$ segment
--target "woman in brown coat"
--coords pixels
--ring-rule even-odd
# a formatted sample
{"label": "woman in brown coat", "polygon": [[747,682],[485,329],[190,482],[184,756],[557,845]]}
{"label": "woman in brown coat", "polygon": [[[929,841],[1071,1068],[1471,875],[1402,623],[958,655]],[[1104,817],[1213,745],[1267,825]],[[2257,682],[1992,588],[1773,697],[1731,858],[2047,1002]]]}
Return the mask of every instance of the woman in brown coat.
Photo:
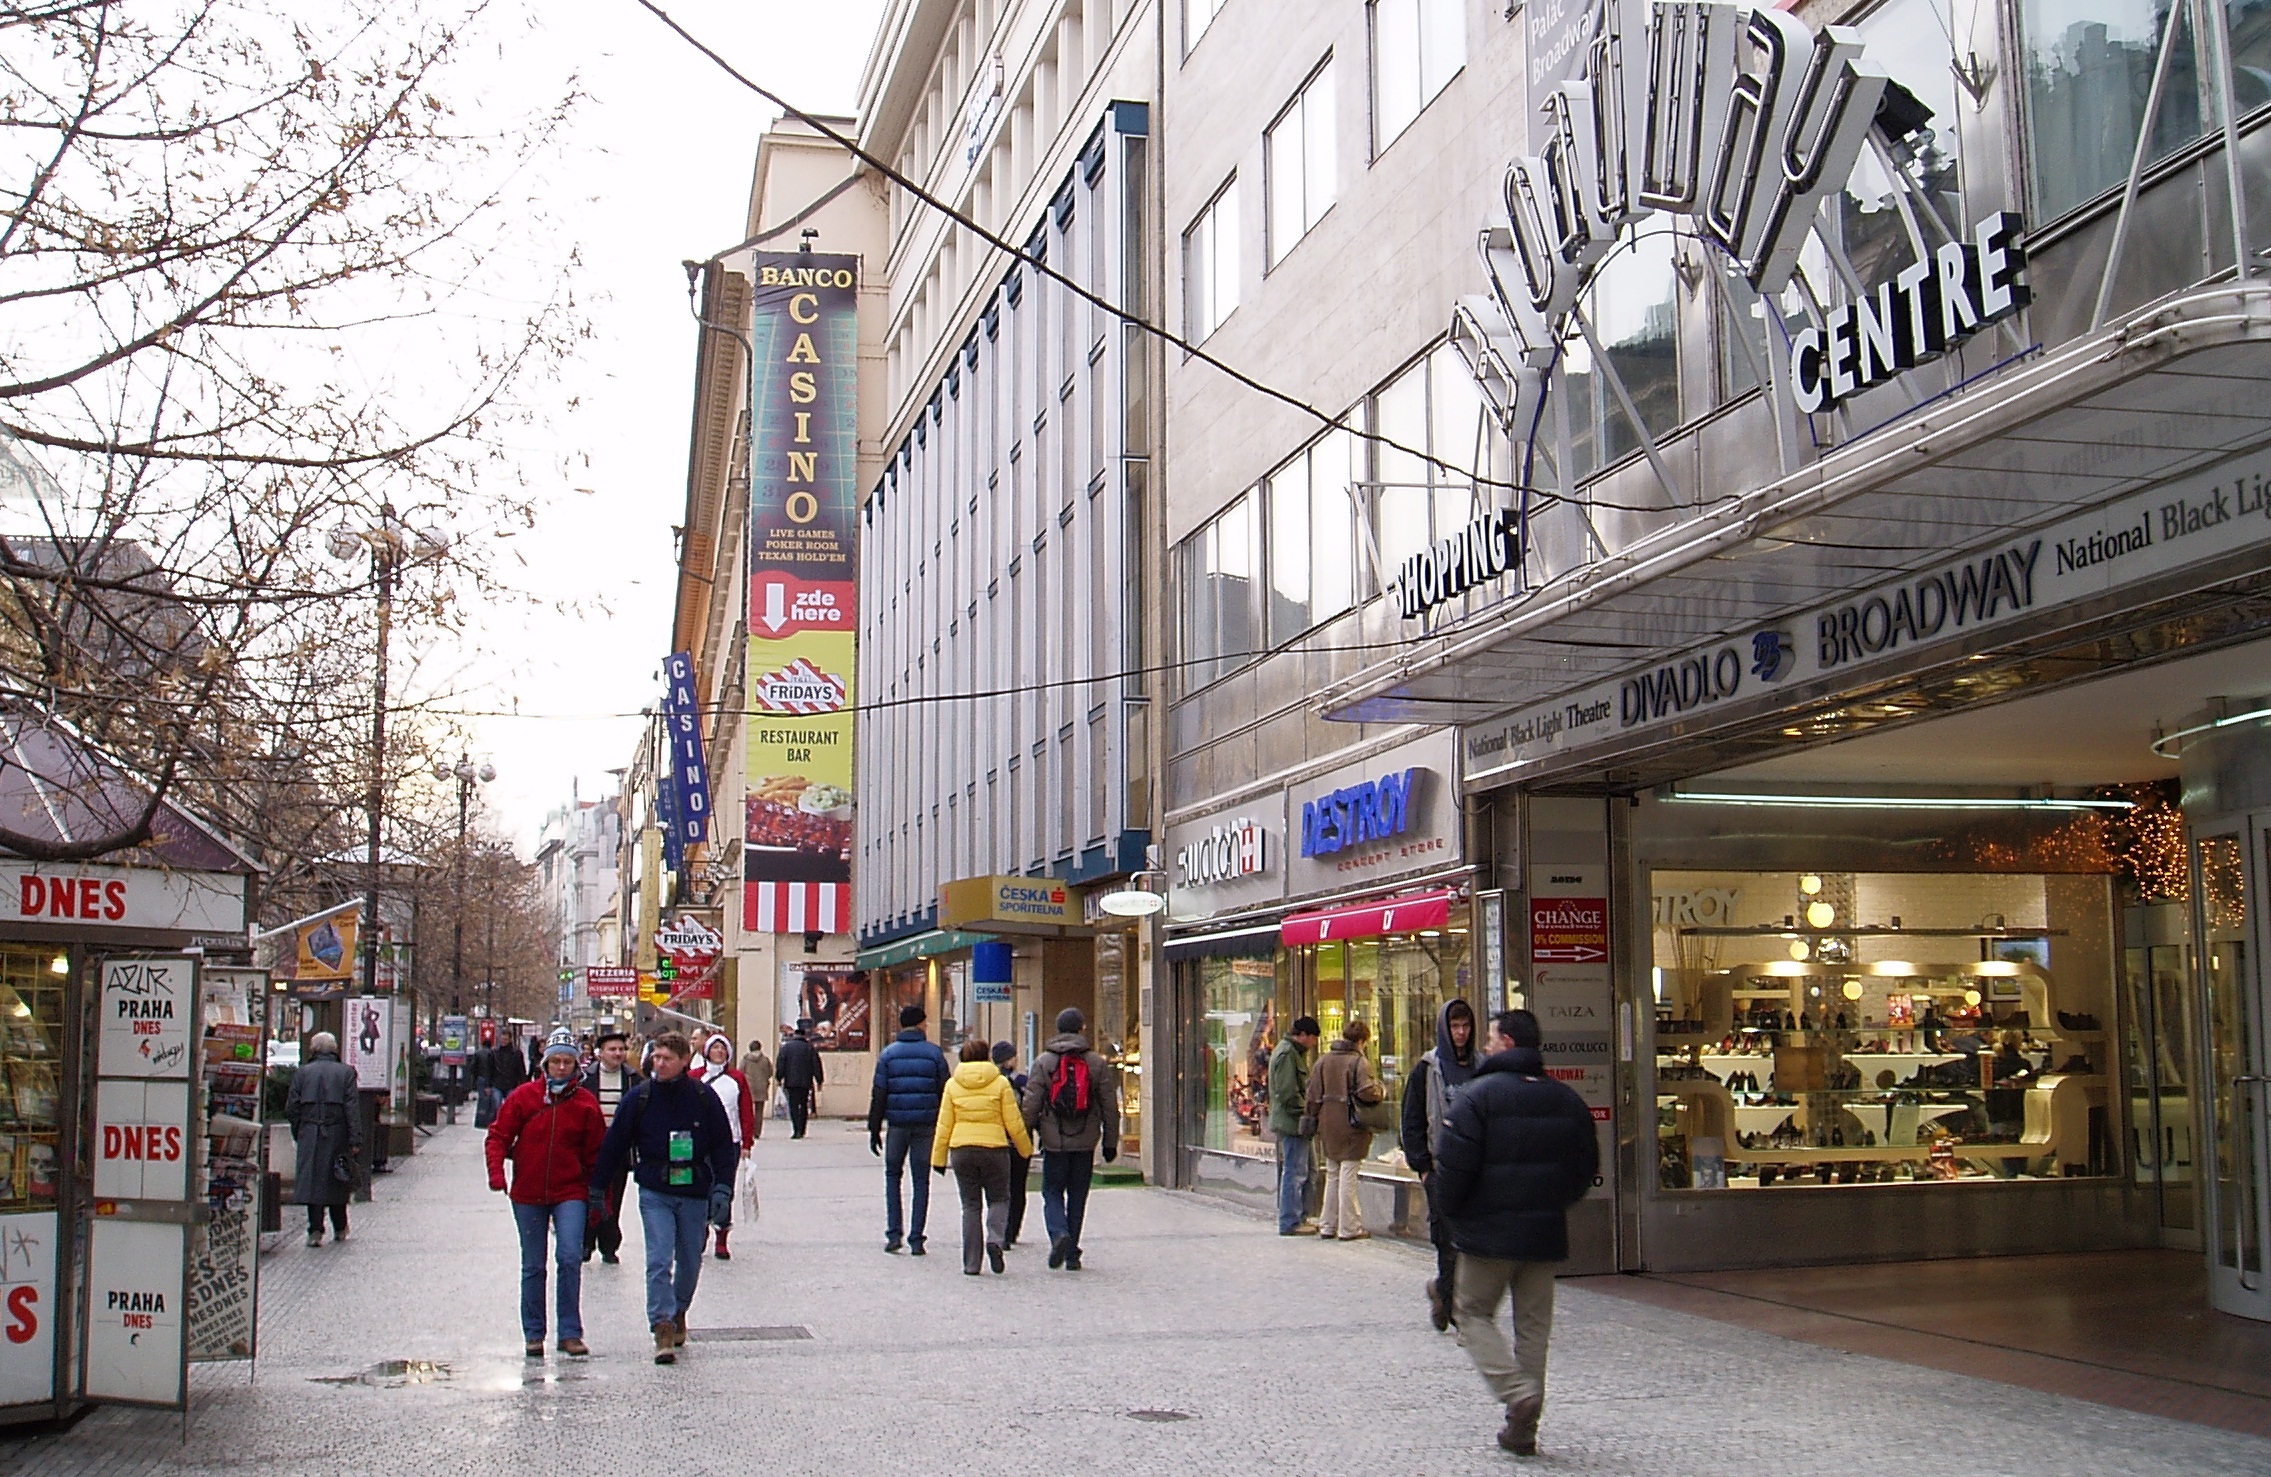
{"label": "woman in brown coat", "polygon": [[1326,1162],[1326,1180],[1319,1232],[1320,1239],[1366,1239],[1357,1193],[1359,1167],[1371,1151],[1373,1133],[1353,1123],[1351,1103],[1376,1104],[1384,1099],[1386,1091],[1360,1047],[1371,1035],[1367,1023],[1353,1017],[1314,1068],[1308,1085],[1307,1112],[1317,1121],[1319,1143]]}

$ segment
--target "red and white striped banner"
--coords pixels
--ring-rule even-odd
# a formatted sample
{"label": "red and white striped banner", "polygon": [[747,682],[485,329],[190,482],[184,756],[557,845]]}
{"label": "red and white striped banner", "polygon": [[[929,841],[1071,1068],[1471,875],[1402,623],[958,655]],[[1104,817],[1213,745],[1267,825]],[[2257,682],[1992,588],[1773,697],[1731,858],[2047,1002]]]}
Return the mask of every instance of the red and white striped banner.
{"label": "red and white striped banner", "polygon": [[757,933],[840,933],[849,932],[851,908],[850,884],[755,881],[745,883],[745,930]]}
{"label": "red and white striped banner", "polygon": [[776,671],[760,675],[752,685],[751,695],[754,706],[763,711],[808,715],[840,712],[846,707],[848,694],[846,683],[836,675],[824,671],[801,654]]}

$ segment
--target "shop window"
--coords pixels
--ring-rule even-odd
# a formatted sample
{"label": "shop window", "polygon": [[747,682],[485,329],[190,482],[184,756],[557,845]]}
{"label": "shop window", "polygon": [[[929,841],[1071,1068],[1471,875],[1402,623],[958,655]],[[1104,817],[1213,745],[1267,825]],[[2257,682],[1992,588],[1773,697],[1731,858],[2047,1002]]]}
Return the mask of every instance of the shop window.
{"label": "shop window", "polygon": [[1372,53],[1375,154],[1386,149],[1463,67],[1466,58],[1465,7],[1460,0],[1377,0],[1369,7]]}
{"label": "shop window", "polygon": [[1357,478],[1357,440],[1347,431],[1334,431],[1297,455],[1268,478],[1265,487],[1268,516],[1267,560],[1269,572],[1268,640],[1274,647],[1351,607],[1356,601],[1359,552],[1358,500],[1352,495]]}
{"label": "shop window", "polygon": [[[1678,278],[1673,263],[1675,236],[1670,230],[1652,230],[1626,240],[1606,258],[1584,294],[1583,311],[1649,435],[1660,440],[1680,424],[1680,405],[1676,330]],[[1563,369],[1571,419],[1573,474],[1579,480],[1642,448],[1641,437],[1605,377],[1597,371],[1590,344],[1578,336],[1565,345]]]}
{"label": "shop window", "polygon": [[1264,170],[1267,195],[1266,223],[1270,264],[1280,261],[1334,203],[1337,188],[1335,134],[1334,69],[1329,59],[1308,80],[1299,93],[1264,134]]}
{"label": "shop window", "polygon": [[[1399,1101],[1414,1064],[1434,1045],[1435,1020],[1442,1005],[1452,998],[1464,998],[1482,1014],[1484,1008],[1470,978],[1469,931],[1462,910],[1445,930],[1313,946],[1299,951],[1299,967],[1324,1036],[1319,1050],[1328,1049],[1350,1019],[1363,1019],[1373,1031],[1365,1047],[1392,1101]],[[1367,1167],[1369,1172],[1402,1176],[1410,1175],[1397,1134],[1378,1134]]]}
{"label": "shop window", "polygon": [[1184,266],[1186,289],[1186,330],[1193,342],[1205,340],[1238,307],[1240,214],[1237,184],[1234,176],[1193,222],[1184,237]]}
{"label": "shop window", "polygon": [[1203,1059],[1198,1144],[1205,1148],[1255,1156],[1274,1156],[1274,1140],[1268,1132],[1267,1062],[1281,1032],[1277,965],[1271,957],[1230,959],[1203,959],[1196,962],[1201,1019],[1198,1040]]}
{"label": "shop window", "polygon": [[2110,1093],[2115,964],[2110,879],[2099,875],[1697,872],[1658,871],[1652,875],[1658,1182],[1666,1190],[1816,1188],[1917,1181],[1977,1184],[2117,1173],[2120,1167],[2119,1101]]}
{"label": "shop window", "polygon": [[1187,690],[1203,686],[1250,657],[1259,647],[1260,544],[1254,493],[1249,491],[1177,548],[1182,602],[1183,676]]}
{"label": "shop window", "polygon": [[13,946],[0,949],[0,1079],[0,1209],[0,1213],[55,1210],[60,1172],[61,1084],[67,973],[55,970],[67,960],[60,950]]}

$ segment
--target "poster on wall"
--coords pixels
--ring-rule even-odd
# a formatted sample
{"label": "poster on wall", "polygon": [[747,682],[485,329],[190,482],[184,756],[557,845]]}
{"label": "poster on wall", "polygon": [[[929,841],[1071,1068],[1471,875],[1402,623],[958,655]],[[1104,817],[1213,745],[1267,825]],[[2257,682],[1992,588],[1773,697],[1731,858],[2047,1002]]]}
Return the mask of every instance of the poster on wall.
{"label": "poster on wall", "polygon": [[1615,1164],[1612,996],[1606,870],[1597,864],[1535,865],[1530,870],[1528,950],[1531,974],[1529,1004],[1541,1023],[1546,1074],[1571,1086],[1585,1102],[1595,1122],[1603,1168],[1587,1198],[1607,1198],[1612,1194],[1607,1167]]}
{"label": "poster on wall", "polygon": [[102,965],[99,1009],[98,1072],[100,1076],[186,1080],[191,1071],[191,1046],[197,996],[197,965],[185,956],[105,960]]}
{"label": "poster on wall", "polygon": [[850,926],[848,898],[829,898],[788,925],[786,904],[810,902],[793,884],[819,884],[849,893],[853,795],[852,734],[855,672],[857,483],[858,257],[797,252],[757,254],[752,340],[756,360],[749,542],[747,793],[744,818],[744,859],[750,926],[771,931],[839,932]]}
{"label": "poster on wall", "polygon": [[57,1217],[54,1212],[0,1215],[0,1334],[5,1336],[6,1357],[0,1360],[0,1407],[49,1401],[54,1397],[54,1302],[55,1298]]}
{"label": "poster on wall", "polygon": [[343,905],[301,921],[294,929],[294,949],[290,967],[294,996],[305,1001],[342,998],[348,982],[355,976],[360,955],[362,905],[358,902]]}
{"label": "poster on wall", "polygon": [[365,1091],[387,1091],[391,1088],[395,1001],[389,996],[360,996],[347,1001],[341,1042],[343,1062],[356,1071],[358,1089]]}
{"label": "poster on wall", "polygon": [[802,1020],[811,1021],[810,1038],[818,1050],[859,1052],[872,1049],[870,975],[848,962],[799,961],[782,964],[781,1019],[787,1025]]}
{"label": "poster on wall", "polygon": [[187,1226],[97,1217],[90,1228],[85,1329],[85,1393],[90,1400],[177,1407],[184,1404],[186,1385],[184,1300]]}

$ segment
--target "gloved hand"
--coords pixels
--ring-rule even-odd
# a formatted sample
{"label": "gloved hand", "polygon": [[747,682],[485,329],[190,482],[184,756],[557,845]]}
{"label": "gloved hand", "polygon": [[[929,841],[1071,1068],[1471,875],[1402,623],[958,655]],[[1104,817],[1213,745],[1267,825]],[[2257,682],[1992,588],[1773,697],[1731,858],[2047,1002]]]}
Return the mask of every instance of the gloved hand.
{"label": "gloved hand", "polygon": [[1113,1163],[1118,1155],[1117,1147],[1107,1147],[1102,1150],[1102,1159],[1107,1164]]}
{"label": "gloved hand", "polygon": [[505,1180],[501,1177],[494,1177],[490,1183],[490,1189],[494,1192],[504,1192],[507,1188]]}
{"label": "gloved hand", "polygon": [[717,1185],[709,1192],[708,1217],[711,1224],[722,1227],[727,1223],[730,1216],[733,1192],[730,1186]]}
{"label": "gloved hand", "polygon": [[941,1165],[933,1166],[933,1173],[942,1177],[946,1174],[946,1166]]}
{"label": "gloved hand", "polygon": [[882,1138],[880,1133],[871,1130],[869,1142],[871,1154],[880,1156],[882,1149]]}

